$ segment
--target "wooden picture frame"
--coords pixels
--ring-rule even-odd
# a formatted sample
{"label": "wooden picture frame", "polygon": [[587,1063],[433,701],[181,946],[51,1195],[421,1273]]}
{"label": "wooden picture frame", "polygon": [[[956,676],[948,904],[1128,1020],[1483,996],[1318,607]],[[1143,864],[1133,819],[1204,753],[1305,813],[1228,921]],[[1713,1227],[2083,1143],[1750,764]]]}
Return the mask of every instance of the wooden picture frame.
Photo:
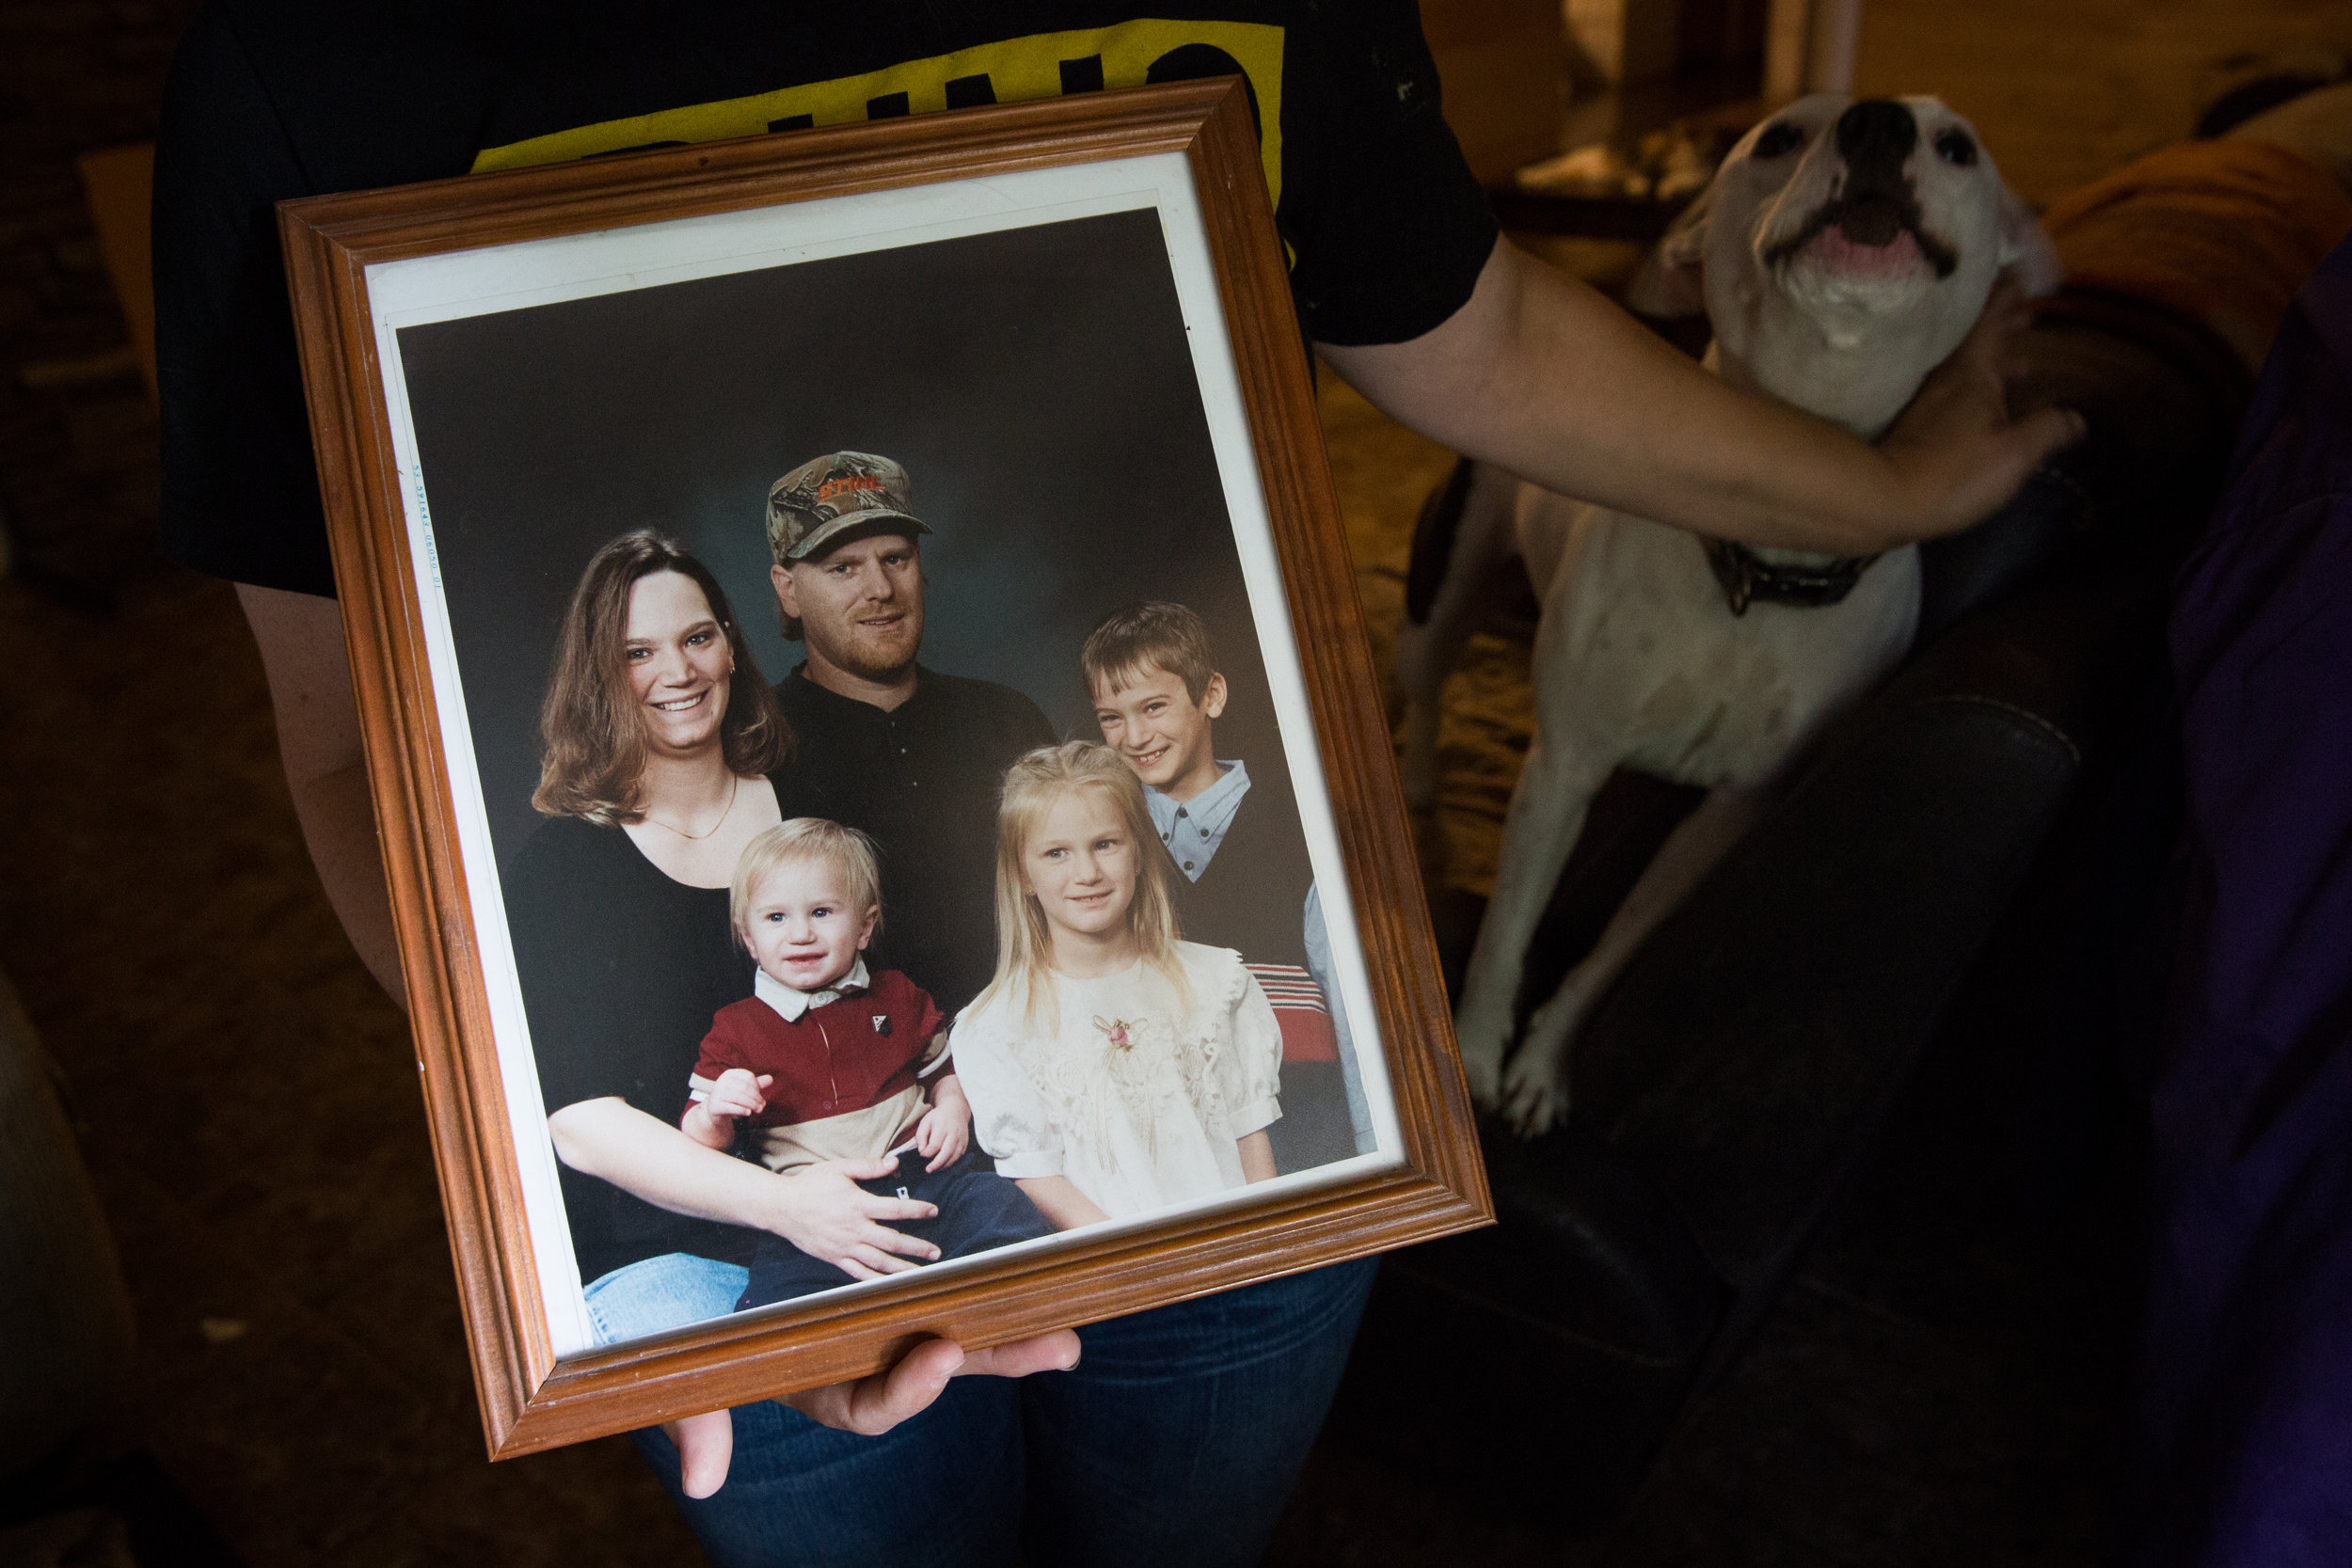
{"label": "wooden picture frame", "polygon": [[[282,204],[280,219],[337,578],[432,1132],[490,1455],[509,1456],[877,1370],[929,1335],[977,1347],[1145,1308],[1490,1223],[1492,1214],[1302,349],[1245,92],[1229,78],[636,153]],[[1204,259],[1184,324],[1197,365],[1224,366],[1238,414],[1219,460],[1247,465],[1226,492],[1246,551],[1244,513],[1262,505],[1265,560],[1248,582],[1270,681],[1294,661],[1299,701],[1276,715],[1332,926],[1368,1075],[1387,1080],[1375,1152],[1149,1223],[1072,1234],[608,1348],[586,1348],[545,1217],[552,1164],[536,1083],[518,1081],[514,986],[503,925],[480,912],[498,887],[478,758],[464,728],[468,673],[445,597],[452,499],[434,491],[434,458],[420,459],[392,305],[405,277],[458,277],[522,265],[542,255],[589,259],[564,299],[639,297],[600,272],[597,246],[717,232],[712,224],[815,221],[850,199],[969,202],[1029,178],[1043,196],[983,233],[1044,225],[1057,182],[1126,180],[1150,174],[1179,294],[1187,255]],[[786,276],[793,255],[699,263],[709,277]],[[846,254],[903,254],[869,233]],[[1215,404],[1214,374],[1193,390]]]}

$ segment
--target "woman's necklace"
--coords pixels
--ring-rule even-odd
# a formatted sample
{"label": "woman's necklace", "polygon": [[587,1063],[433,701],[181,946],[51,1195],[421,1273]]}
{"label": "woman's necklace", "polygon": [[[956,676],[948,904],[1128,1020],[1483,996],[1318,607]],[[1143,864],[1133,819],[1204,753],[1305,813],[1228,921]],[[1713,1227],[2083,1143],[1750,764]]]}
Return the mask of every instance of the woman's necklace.
{"label": "woman's necklace", "polygon": [[739,789],[740,776],[730,770],[730,791],[726,807],[710,828],[700,833],[690,833],[662,820],[648,810],[644,815],[644,819],[663,828],[688,842],[700,842],[711,836],[730,817]]}

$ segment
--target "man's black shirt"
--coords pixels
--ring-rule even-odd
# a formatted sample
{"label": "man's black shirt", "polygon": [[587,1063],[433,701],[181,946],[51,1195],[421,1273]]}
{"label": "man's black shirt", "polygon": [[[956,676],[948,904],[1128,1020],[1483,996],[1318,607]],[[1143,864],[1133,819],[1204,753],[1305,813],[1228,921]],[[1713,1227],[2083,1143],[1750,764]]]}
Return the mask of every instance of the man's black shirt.
{"label": "man's black shirt", "polygon": [[919,669],[915,694],[891,711],[834,692],[807,678],[804,664],[774,688],[799,743],[790,771],[793,798],[874,837],[882,856],[884,922],[869,956],[869,967],[901,970],[952,1016],[988,983],[995,962],[993,895],[997,806],[1004,771],[1020,754],[1057,738],[1033,701],[1008,687]]}

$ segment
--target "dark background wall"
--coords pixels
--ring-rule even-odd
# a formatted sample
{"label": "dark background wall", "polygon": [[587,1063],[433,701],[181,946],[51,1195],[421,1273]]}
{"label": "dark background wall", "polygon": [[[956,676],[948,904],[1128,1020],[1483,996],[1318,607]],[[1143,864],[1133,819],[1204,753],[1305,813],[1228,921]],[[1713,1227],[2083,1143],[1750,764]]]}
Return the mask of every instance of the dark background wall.
{"label": "dark background wall", "polygon": [[492,830],[503,863],[535,826],[536,721],[560,614],[589,556],[618,531],[651,523],[675,534],[719,576],[769,677],[785,675],[803,656],[776,628],[763,520],[767,486],[808,457],[844,448],[882,453],[906,465],[926,523],[927,665],[1008,683],[1030,694],[1065,736],[1097,736],[1075,660],[1084,635],[1106,610],[1143,596],[1186,601],[1205,616],[1236,700],[1217,727],[1218,751],[1262,768],[1280,766],[1263,673],[1157,214],[1143,210],[792,265],[408,328],[400,335],[422,468]]}

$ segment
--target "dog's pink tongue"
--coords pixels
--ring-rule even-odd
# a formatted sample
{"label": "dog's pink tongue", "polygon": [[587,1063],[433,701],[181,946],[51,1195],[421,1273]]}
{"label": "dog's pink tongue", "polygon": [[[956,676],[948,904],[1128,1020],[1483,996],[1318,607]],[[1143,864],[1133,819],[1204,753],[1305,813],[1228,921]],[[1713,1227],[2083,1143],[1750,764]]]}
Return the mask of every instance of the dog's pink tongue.
{"label": "dog's pink tongue", "polygon": [[1890,243],[1875,245],[1859,243],[1849,237],[1839,226],[1832,224],[1816,236],[1810,246],[1818,262],[1828,270],[1849,275],[1886,275],[1912,271],[1922,260],[1915,238],[1908,230],[1898,230]]}

